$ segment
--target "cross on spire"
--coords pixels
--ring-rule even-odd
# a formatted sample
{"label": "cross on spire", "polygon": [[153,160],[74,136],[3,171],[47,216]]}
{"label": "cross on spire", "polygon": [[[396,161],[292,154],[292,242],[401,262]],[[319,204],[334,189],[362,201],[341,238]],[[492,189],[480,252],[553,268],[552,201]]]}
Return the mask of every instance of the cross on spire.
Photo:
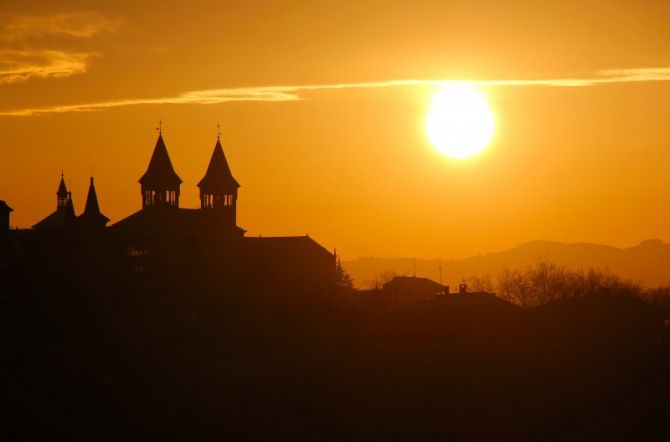
{"label": "cross on spire", "polygon": [[162,133],[162,120],[163,119],[159,120],[158,127],[156,129],[159,133],[160,136]]}
{"label": "cross on spire", "polygon": [[217,140],[219,140],[221,135],[220,125],[221,124],[217,123]]}

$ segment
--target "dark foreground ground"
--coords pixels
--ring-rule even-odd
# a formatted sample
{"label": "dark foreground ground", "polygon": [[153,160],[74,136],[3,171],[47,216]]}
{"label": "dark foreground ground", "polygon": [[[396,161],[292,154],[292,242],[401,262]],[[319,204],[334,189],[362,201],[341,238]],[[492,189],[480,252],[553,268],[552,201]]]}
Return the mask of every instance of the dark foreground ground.
{"label": "dark foreground ground", "polygon": [[181,288],[177,285],[130,287],[119,283],[76,286],[52,281],[28,284],[31,288],[8,288],[2,293],[3,411],[0,439],[8,441],[74,439],[99,440],[306,440],[315,441],[382,440],[670,440],[670,345],[662,323],[670,313],[632,298],[601,296],[560,301],[529,312],[497,299],[484,296],[447,296],[433,302],[395,307],[378,300],[342,293],[277,290],[224,293],[214,290]]}

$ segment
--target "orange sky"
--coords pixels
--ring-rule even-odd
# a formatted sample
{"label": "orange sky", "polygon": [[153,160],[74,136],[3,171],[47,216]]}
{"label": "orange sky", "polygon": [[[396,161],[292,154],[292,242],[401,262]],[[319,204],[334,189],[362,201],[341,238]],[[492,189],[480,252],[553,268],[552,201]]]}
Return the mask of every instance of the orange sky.
{"label": "orange sky", "polygon": [[[507,248],[528,240],[589,241],[624,246],[654,237],[670,241],[670,19],[670,4],[656,1],[589,1],[544,5],[537,1],[401,2],[253,2],[253,7],[236,2],[97,2],[68,2],[0,6],[0,195],[13,208],[12,223],[26,228],[55,209],[55,194],[62,167],[79,211],[83,207],[90,169],[95,174],[102,211],[115,222],[141,207],[138,182],[155,144],[157,120],[164,120],[164,137],[176,169],[182,179],[182,207],[198,206],[197,181],[202,177],[215,142],[216,124],[221,123],[225,151],[240,188],[238,221],[252,235],[310,234],[328,248],[336,247],[344,257],[373,256],[459,257]],[[451,160],[439,154],[427,141],[423,125],[435,80],[479,80],[496,116],[495,140],[483,154],[467,160]]]}

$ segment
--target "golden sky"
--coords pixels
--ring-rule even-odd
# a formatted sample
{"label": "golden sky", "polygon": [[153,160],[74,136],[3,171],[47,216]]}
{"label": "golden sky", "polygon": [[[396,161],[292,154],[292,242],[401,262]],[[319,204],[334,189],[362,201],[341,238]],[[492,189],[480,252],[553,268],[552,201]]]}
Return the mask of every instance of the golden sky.
{"label": "golden sky", "polygon": [[[203,175],[215,142],[217,122],[221,124],[225,152],[239,184],[238,221],[252,235],[309,234],[329,249],[336,247],[344,257],[371,256],[459,257],[507,248],[529,240],[587,241],[626,246],[647,238],[670,238],[670,3],[655,1],[592,1],[568,2],[508,1],[414,1],[336,2],[168,2],[2,2],[0,10],[0,195],[13,208],[12,223],[27,228],[55,209],[55,192],[63,168],[78,211],[83,208],[91,169],[95,177],[102,210],[114,222],[141,208],[138,179],[145,170],[155,142],[157,121],[163,119],[164,137],[175,167],[182,180],[182,207],[199,205],[196,183]],[[472,80],[484,91],[496,117],[496,133],[486,152],[465,160],[448,159],[429,144],[423,127],[430,99],[442,80]]]}

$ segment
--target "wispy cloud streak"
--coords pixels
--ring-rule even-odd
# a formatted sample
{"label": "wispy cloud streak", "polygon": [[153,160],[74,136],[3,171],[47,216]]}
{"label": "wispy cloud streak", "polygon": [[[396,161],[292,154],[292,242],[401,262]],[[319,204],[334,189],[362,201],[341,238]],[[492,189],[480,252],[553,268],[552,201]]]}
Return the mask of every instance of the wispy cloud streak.
{"label": "wispy cloud streak", "polygon": [[218,104],[230,102],[284,102],[299,101],[308,98],[309,93],[324,91],[413,87],[442,87],[455,82],[465,82],[484,87],[565,87],[576,88],[621,83],[632,83],[670,81],[670,67],[654,67],[648,68],[623,69],[600,71],[589,77],[533,79],[505,79],[501,80],[413,79],[334,84],[244,87],[191,91],[169,97],[125,99],[90,103],[62,105],[1,111],[0,116],[29,116],[73,112],[86,112],[137,105],[188,104]]}
{"label": "wispy cloud streak", "polygon": [[91,39],[102,33],[108,33],[116,31],[122,23],[118,20],[112,19],[95,12],[70,12],[66,13],[39,15],[22,15],[0,14],[0,85],[27,81],[34,78],[62,78],[85,73],[92,58],[101,54],[75,48],[83,40]]}
{"label": "wispy cloud streak", "polygon": [[90,53],[73,52],[54,50],[42,50],[22,51],[0,50],[0,84],[12,83],[24,81],[34,78],[62,78],[86,72],[89,59],[95,55]]}
{"label": "wispy cloud streak", "polygon": [[58,35],[80,39],[87,39],[104,32],[114,32],[120,27],[120,21],[107,18],[97,12],[72,12],[58,14],[13,16],[3,26],[2,40],[17,41],[35,38],[50,37]]}

